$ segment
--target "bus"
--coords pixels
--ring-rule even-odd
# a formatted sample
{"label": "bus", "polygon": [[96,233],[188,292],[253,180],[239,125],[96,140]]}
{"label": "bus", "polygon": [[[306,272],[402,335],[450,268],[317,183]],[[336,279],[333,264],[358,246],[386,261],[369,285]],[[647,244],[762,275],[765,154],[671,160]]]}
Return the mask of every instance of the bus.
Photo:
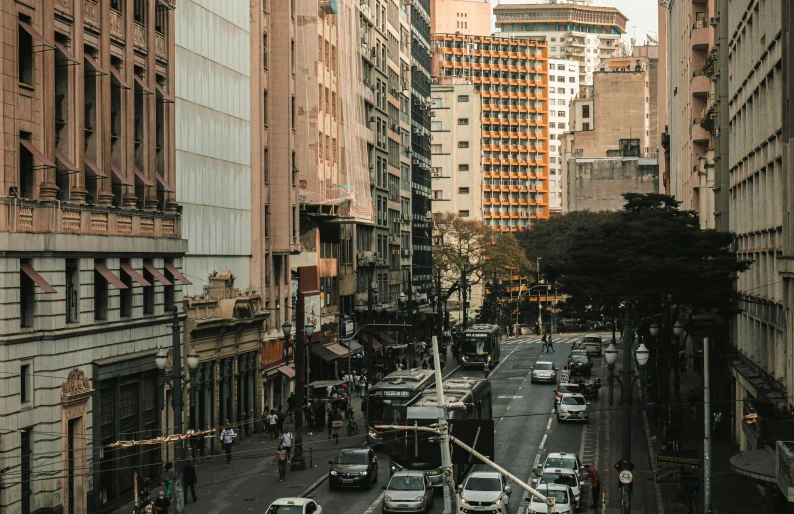
{"label": "bus", "polygon": [[[393,435],[394,443],[389,445],[390,467],[392,472],[403,470],[422,470],[435,488],[442,486],[440,445],[436,439],[426,432],[405,431]],[[491,384],[488,379],[480,378],[459,377],[446,379],[443,384],[446,405],[464,403],[465,408],[449,409],[447,419],[451,421],[466,419],[492,419],[493,410]],[[438,417],[436,387],[425,391],[407,407],[407,425],[428,426],[437,423]],[[462,476],[469,471],[474,462],[469,465],[458,465],[457,476]],[[453,451],[458,451],[457,447],[453,447]]]}
{"label": "bus", "polygon": [[500,354],[500,344],[502,333],[500,327],[496,325],[478,324],[470,327],[464,331],[462,340],[460,344],[460,357],[463,368],[476,367],[482,367],[487,369],[491,369],[499,362]]}
{"label": "bus", "polygon": [[403,424],[406,420],[406,406],[420,395],[429,387],[435,385],[435,375],[433,370],[410,369],[412,370],[398,370],[391,373],[369,389],[367,401],[368,444],[380,447],[384,441],[382,431],[372,428],[377,425]]}

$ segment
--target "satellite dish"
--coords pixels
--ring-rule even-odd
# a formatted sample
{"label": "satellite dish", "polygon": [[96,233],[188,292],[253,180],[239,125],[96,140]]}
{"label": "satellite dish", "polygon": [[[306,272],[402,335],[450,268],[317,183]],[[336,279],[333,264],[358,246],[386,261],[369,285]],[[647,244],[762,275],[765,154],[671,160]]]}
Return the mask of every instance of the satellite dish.
{"label": "satellite dish", "polygon": [[659,43],[658,39],[657,39],[653,37],[649,34],[646,34],[647,39],[653,44],[658,45]]}

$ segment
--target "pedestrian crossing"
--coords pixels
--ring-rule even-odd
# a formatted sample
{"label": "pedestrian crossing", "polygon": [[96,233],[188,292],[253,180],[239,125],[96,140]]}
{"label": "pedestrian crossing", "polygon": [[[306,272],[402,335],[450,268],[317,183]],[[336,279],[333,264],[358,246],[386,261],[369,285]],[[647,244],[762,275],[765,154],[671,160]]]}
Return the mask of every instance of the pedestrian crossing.
{"label": "pedestrian crossing", "polygon": [[[520,336],[516,338],[506,338],[502,339],[501,344],[504,345],[538,344],[543,344],[542,336],[530,335],[532,336]],[[581,341],[582,337],[581,335],[575,335],[571,336],[567,335],[559,335],[557,336],[553,336],[552,340],[554,345],[563,345]]]}

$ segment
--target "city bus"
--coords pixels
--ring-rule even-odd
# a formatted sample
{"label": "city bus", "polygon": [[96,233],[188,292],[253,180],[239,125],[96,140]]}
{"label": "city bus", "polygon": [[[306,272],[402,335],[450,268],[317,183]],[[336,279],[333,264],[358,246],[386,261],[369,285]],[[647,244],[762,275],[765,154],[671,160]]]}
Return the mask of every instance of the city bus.
{"label": "city bus", "polygon": [[[393,444],[388,445],[392,472],[403,470],[422,470],[435,488],[442,485],[440,445],[436,439],[426,432],[405,431],[401,433],[394,433],[389,439],[394,439]],[[448,409],[448,420],[452,421],[466,419],[492,419],[493,410],[491,384],[489,380],[482,378],[456,377],[444,381],[443,385],[446,405],[463,404],[465,408]],[[435,387],[426,390],[407,407],[407,425],[428,426],[438,422],[437,393]],[[475,460],[468,466],[459,465],[458,476],[465,474],[475,464]],[[451,451],[458,451],[457,446]]]}
{"label": "city bus", "polygon": [[398,370],[391,373],[369,389],[367,410],[368,430],[368,444],[379,447],[383,442],[383,432],[372,427],[379,425],[403,424],[406,420],[406,406],[418,397],[429,387],[435,385],[435,375],[433,370],[414,369],[410,370]]}
{"label": "city bus", "polygon": [[502,335],[500,327],[496,325],[478,324],[470,327],[464,331],[460,347],[460,357],[463,368],[476,367],[482,367],[487,369],[491,369],[499,362],[500,354],[500,343]]}

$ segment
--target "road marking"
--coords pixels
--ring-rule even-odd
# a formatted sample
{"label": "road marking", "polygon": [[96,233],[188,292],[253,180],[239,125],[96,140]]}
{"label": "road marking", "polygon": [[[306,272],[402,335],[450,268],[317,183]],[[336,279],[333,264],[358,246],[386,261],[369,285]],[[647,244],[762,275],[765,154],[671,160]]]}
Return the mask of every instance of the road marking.
{"label": "road marking", "polygon": [[508,406],[506,410],[510,410],[510,406]]}
{"label": "road marking", "polygon": [[382,501],[385,495],[385,492],[384,492],[380,494],[380,495],[375,501],[375,502],[368,507],[366,511],[364,511],[364,514],[371,514],[377,507]]}
{"label": "road marking", "polygon": [[504,416],[500,418],[500,420],[501,422],[504,418]]}
{"label": "road marking", "polygon": [[539,465],[541,454],[542,453],[538,452],[534,460],[533,469],[537,467]]}
{"label": "road marking", "polygon": [[539,446],[539,450],[543,450],[545,445],[546,440],[548,435],[548,433],[545,433],[543,437]]}
{"label": "road marking", "polygon": [[549,431],[551,428],[552,423],[553,419],[554,418],[550,417],[547,424],[546,431]]}
{"label": "road marking", "polygon": [[501,395],[496,398],[503,399],[521,399],[524,397],[522,396],[501,396]]}
{"label": "road marking", "polygon": [[579,453],[580,459],[582,459],[584,455],[585,444],[587,433],[588,433],[589,425],[584,425],[582,431],[581,439],[580,444],[580,449]]}

